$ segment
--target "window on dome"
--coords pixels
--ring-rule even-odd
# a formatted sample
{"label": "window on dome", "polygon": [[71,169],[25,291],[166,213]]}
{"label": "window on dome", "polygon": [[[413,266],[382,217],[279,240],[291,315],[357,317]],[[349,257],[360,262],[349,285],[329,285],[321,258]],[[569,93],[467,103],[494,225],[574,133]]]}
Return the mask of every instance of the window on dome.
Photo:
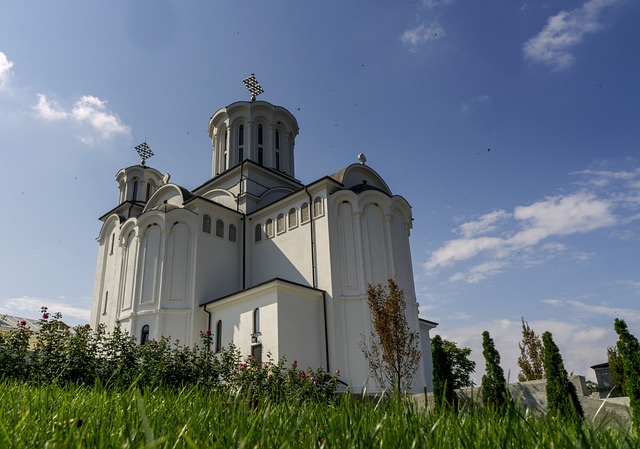
{"label": "window on dome", "polygon": [[263,149],[264,148],[260,147],[258,149],[258,164],[262,166],[264,161],[263,158]]}
{"label": "window on dome", "polygon": [[206,213],[203,217],[202,231],[206,233],[211,233],[211,217],[207,214]]}
{"label": "window on dome", "polygon": [[109,254],[112,255],[114,251],[115,235],[115,233],[113,233],[111,237],[110,247],[110,251]]}
{"label": "window on dome", "polygon": [[151,193],[151,184],[149,183],[147,183],[146,190],[146,200],[144,201],[148,201],[150,197]]}
{"label": "window on dome", "polygon": [[244,157],[243,144],[244,146],[244,126],[240,124],[238,131],[238,161],[239,163],[243,161]]}
{"label": "window on dome", "polygon": [[136,201],[137,197],[138,186],[138,182],[136,180],[133,185],[132,201]]}
{"label": "window on dome", "polygon": [[217,237],[224,238],[224,223],[221,219],[217,219],[216,222],[216,226],[215,233]]}
{"label": "window on dome", "polygon": [[291,208],[288,213],[289,229],[296,227],[298,223],[297,222],[297,211],[295,208]]}

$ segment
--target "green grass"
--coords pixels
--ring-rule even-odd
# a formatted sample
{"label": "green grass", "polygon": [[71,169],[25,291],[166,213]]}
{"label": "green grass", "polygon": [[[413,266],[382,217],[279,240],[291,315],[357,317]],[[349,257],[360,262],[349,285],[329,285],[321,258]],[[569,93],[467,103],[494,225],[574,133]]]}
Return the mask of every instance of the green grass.
{"label": "green grass", "polygon": [[502,417],[469,409],[458,413],[448,411],[426,411],[409,400],[379,402],[344,396],[333,404],[313,403],[294,404],[265,402],[254,403],[240,397],[189,386],[181,390],[159,389],[140,391],[136,388],[118,391],[98,387],[38,386],[10,381],[0,382],[0,448],[152,448],[230,448],[239,447],[254,448],[470,448],[477,447],[498,448],[639,448],[640,442],[630,430],[617,427],[597,428],[583,421],[570,423],[536,416],[523,416],[512,410]]}

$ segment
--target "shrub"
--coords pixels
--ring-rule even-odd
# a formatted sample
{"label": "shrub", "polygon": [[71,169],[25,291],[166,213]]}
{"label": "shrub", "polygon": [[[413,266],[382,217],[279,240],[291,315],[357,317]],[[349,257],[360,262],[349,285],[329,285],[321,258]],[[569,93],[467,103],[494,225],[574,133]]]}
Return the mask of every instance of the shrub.
{"label": "shrub", "polygon": [[577,396],[577,392],[575,386],[569,381],[560,352],[552,337],[551,332],[543,332],[542,339],[544,346],[544,360],[545,376],[547,380],[546,386],[547,404],[548,413],[562,418],[583,417],[583,411]]}

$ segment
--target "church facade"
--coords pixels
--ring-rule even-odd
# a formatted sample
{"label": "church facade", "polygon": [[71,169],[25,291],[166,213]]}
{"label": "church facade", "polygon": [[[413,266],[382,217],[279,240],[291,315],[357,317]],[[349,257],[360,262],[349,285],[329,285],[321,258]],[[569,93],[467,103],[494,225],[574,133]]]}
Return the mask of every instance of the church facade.
{"label": "church facade", "polygon": [[213,144],[212,178],[191,191],[169,181],[169,177],[143,163],[120,170],[115,177],[120,192],[117,206],[102,216],[91,322],[93,327],[103,323],[110,332],[118,323],[142,343],[165,336],[189,345],[198,342],[200,330],[210,329],[214,336],[214,352],[233,342],[243,353],[261,359],[268,353],[275,359],[297,360],[299,367],[323,367],[331,372],[340,370],[340,379],[359,392],[366,383],[369,391],[377,390],[374,380],[368,381],[368,368],[358,343],[371,334],[371,317],[367,301],[367,285],[385,284],[392,277],[405,292],[407,322],[412,330],[419,332],[423,359],[414,379],[414,391],[432,387],[429,332],[436,324],[419,318],[408,238],[412,224],[411,207],[402,196],[393,195],[383,178],[365,163],[364,157],[334,174],[305,185],[295,178],[294,146],[299,126],[294,116],[284,107],[253,100],[236,102],[215,112],[207,128]]}

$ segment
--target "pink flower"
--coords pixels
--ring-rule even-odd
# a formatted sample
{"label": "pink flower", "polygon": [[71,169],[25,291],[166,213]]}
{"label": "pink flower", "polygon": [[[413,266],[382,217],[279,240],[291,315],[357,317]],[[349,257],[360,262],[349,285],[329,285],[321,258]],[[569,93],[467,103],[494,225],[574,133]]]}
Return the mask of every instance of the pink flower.
{"label": "pink flower", "polygon": [[42,319],[46,319],[45,320],[49,318],[49,313],[46,313],[46,312],[42,314]]}
{"label": "pink flower", "polygon": [[209,329],[206,330],[206,335],[211,335],[211,330]]}
{"label": "pink flower", "polygon": [[91,328],[90,323],[89,325],[88,323],[84,325],[85,330],[86,329],[90,329]]}
{"label": "pink flower", "polygon": [[268,376],[267,376],[269,379],[272,378],[272,373],[268,373]]}
{"label": "pink flower", "polygon": [[340,371],[341,370],[337,369],[335,370],[335,374],[339,376],[340,375]]}
{"label": "pink flower", "polygon": [[19,323],[20,326],[26,326],[27,323],[26,320],[21,320]]}

